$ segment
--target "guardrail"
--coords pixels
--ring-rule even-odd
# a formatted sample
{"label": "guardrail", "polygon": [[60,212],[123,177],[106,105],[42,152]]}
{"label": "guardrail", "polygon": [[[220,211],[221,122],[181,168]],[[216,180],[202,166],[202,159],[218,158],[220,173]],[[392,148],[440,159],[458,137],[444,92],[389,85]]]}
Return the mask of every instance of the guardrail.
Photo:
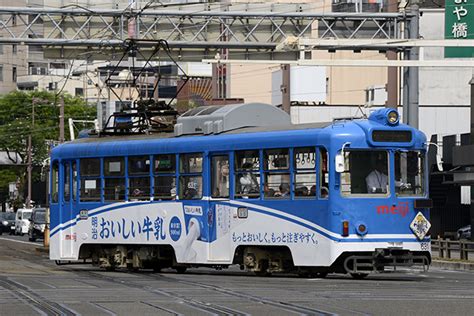
{"label": "guardrail", "polygon": [[474,253],[474,242],[465,240],[457,240],[433,239],[431,246],[433,251],[438,251],[439,255],[439,258],[456,259],[465,260],[469,260],[469,253]]}

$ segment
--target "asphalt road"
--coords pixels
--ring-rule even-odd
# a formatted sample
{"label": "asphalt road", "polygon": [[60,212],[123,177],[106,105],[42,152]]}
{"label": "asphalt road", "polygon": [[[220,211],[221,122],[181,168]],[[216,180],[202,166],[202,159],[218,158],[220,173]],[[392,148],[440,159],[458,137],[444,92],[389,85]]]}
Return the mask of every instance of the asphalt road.
{"label": "asphalt road", "polygon": [[291,275],[260,277],[232,268],[228,270],[193,269],[185,274],[176,274],[172,270],[161,273],[144,272],[107,272],[88,265],[71,265],[57,266],[47,258],[47,254],[36,250],[41,243],[29,243],[26,237],[2,235],[0,239],[0,315],[71,315],[75,314],[90,315],[267,315],[362,315],[472,315],[474,308],[474,272],[445,271],[432,269],[428,272],[408,270],[402,272],[371,276],[364,280],[357,280],[341,275],[330,275],[325,279],[306,279]]}

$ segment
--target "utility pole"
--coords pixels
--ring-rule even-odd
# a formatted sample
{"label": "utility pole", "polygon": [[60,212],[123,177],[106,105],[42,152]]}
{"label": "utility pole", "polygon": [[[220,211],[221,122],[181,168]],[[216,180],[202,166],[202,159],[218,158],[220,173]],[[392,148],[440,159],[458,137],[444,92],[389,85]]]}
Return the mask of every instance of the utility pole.
{"label": "utility pole", "polygon": [[283,64],[282,66],[281,64],[282,76],[282,84],[280,90],[281,88],[282,96],[282,110],[289,114],[290,114],[290,105],[291,101],[290,94],[290,65],[288,64]]}
{"label": "utility pole", "polygon": [[30,133],[28,137],[28,143],[27,154],[28,158],[27,167],[27,191],[26,208],[31,208],[32,188],[32,134],[34,129],[35,123],[35,105],[37,101],[37,99],[33,97],[32,100],[32,126],[30,130]]}
{"label": "utility pole", "polygon": [[[409,86],[408,103],[408,124],[414,128],[418,128],[419,100],[419,67],[410,67],[409,69],[408,88]],[[419,7],[417,3],[411,5],[410,9],[413,16],[410,21],[410,35],[409,33],[411,39],[418,39],[419,35]],[[415,47],[411,47],[409,60],[419,60],[419,48]]]}
{"label": "utility pole", "polygon": [[[386,85],[387,96],[386,107],[391,108],[397,108],[398,104],[398,71],[397,67],[387,67],[387,87]],[[398,0],[388,0],[388,12],[398,12]],[[388,50],[386,53],[387,60],[397,60],[397,52]]]}
{"label": "utility pole", "polygon": [[60,103],[59,108],[60,106],[59,123],[59,142],[62,143],[63,143],[65,139],[64,136],[64,98],[62,95],[60,98]]}

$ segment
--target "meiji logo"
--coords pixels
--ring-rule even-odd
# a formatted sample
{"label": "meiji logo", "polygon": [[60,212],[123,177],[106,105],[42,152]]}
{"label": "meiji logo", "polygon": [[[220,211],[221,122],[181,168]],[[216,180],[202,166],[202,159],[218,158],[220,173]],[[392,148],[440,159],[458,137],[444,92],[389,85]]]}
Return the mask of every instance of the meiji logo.
{"label": "meiji logo", "polygon": [[408,202],[399,202],[398,205],[394,205],[390,207],[386,205],[377,206],[376,208],[377,210],[377,214],[399,214],[403,217],[404,217],[408,214],[409,210],[409,206]]}

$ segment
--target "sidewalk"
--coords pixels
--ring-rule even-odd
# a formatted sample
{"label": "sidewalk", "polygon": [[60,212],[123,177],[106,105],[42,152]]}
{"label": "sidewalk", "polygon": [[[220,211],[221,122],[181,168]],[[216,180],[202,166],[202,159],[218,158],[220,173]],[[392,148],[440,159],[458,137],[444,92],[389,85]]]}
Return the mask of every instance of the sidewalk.
{"label": "sidewalk", "polygon": [[458,271],[474,271],[474,261],[462,261],[454,259],[445,259],[433,257],[432,264],[431,262],[431,267],[445,270]]}

